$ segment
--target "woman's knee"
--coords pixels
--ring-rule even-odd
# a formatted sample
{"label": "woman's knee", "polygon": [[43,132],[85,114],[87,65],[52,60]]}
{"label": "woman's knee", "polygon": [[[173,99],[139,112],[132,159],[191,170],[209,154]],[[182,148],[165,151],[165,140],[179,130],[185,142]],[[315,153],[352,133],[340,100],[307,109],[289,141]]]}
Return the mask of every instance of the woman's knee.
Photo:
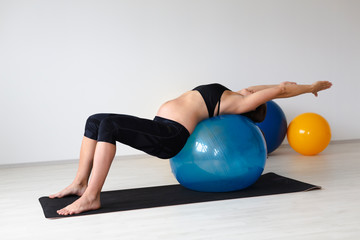
{"label": "woman's knee", "polygon": [[116,141],[115,138],[116,127],[114,123],[114,119],[111,117],[106,117],[108,118],[104,118],[100,123],[98,129],[98,141],[102,141],[115,144]]}
{"label": "woman's knee", "polygon": [[102,121],[110,114],[94,114],[90,116],[89,116],[86,122],[85,127],[85,136],[92,139],[97,140],[99,128],[101,121]]}

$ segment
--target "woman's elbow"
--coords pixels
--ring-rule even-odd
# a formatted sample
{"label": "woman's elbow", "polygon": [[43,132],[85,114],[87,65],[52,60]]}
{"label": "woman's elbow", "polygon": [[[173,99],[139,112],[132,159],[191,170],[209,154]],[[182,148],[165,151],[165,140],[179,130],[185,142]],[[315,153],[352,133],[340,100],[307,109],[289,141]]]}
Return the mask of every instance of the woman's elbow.
{"label": "woman's elbow", "polygon": [[277,92],[277,96],[280,97],[286,95],[287,91],[287,87],[284,85],[280,85],[276,87]]}

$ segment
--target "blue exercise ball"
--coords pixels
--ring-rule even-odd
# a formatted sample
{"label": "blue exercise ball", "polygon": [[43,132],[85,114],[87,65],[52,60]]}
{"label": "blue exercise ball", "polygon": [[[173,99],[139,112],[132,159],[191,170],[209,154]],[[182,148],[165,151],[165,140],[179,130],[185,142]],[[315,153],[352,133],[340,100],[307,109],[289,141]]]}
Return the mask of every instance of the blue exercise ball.
{"label": "blue exercise ball", "polygon": [[225,115],[207,119],[199,123],[189,138],[183,149],[174,157],[170,159],[171,168],[174,175],[180,184],[187,188],[198,191],[209,192],[228,192],[243,189],[253,184],[261,175],[264,169],[267,156],[266,146],[264,138],[260,130],[254,123],[244,116],[238,115]]}
{"label": "blue exercise ball", "polygon": [[255,124],[261,129],[264,134],[265,139],[268,153],[270,153],[277,149],[282,143],[286,135],[287,131],[287,121],[285,115],[280,106],[273,101],[266,102],[267,108],[266,116],[263,122]]}

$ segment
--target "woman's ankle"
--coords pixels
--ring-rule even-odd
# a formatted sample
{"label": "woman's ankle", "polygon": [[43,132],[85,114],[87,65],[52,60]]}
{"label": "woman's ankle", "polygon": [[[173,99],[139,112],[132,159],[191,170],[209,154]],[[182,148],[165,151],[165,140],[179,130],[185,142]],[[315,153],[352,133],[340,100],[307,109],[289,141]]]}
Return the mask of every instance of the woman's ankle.
{"label": "woman's ankle", "polygon": [[73,184],[80,187],[87,187],[88,183],[88,178],[80,177],[79,176],[75,177],[75,178],[72,184]]}

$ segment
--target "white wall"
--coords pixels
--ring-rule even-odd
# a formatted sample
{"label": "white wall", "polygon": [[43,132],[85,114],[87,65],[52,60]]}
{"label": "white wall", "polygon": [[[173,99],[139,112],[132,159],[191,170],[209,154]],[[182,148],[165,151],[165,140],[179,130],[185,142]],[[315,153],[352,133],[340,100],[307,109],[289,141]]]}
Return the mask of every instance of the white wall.
{"label": "white wall", "polygon": [[[288,122],[298,114],[310,111],[322,114],[331,124],[334,140],[360,138],[360,125],[356,123],[360,116],[357,104],[360,100],[359,94],[360,38],[360,1],[340,0],[250,0],[244,1],[216,0],[190,1],[148,0],[111,1],[65,0],[61,1],[39,0],[0,0],[0,106],[2,111],[0,119],[0,164],[61,160],[77,158],[85,121],[88,115],[99,112],[118,112],[152,118],[161,103],[201,83],[219,82],[235,90],[251,85],[273,83],[288,80],[307,83],[320,79],[330,80],[335,84],[332,89],[321,94],[317,99],[309,95],[291,99],[277,101],[287,115]],[[139,152],[118,144],[118,155],[138,154]]]}

